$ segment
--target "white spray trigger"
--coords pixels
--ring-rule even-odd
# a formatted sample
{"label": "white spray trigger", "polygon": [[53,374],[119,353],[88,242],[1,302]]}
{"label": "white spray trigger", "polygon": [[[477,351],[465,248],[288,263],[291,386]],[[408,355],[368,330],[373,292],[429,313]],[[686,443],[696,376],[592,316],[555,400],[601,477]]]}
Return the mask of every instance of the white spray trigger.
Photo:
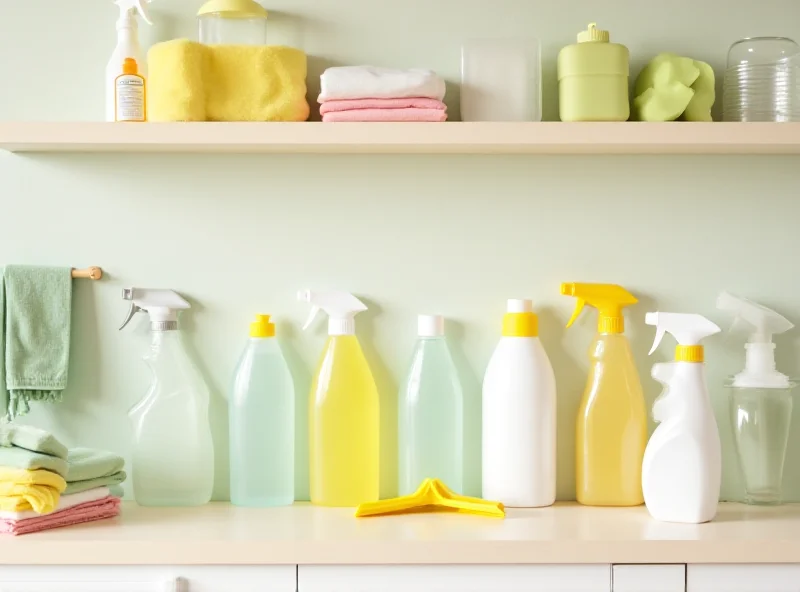
{"label": "white spray trigger", "polygon": [[[658,327],[653,345],[651,349],[647,355],[652,355],[656,350],[660,344],[667,330],[661,327]],[[651,313],[648,313],[648,317]],[[647,324],[652,324],[651,322]]]}
{"label": "white spray trigger", "polygon": [[127,11],[135,10],[147,24],[154,25],[145,7],[146,4],[153,0],[116,0],[115,2],[120,8],[123,13]]}
{"label": "white spray trigger", "polygon": [[305,323],[302,328],[305,332],[312,324],[316,318],[321,309],[317,306],[313,306],[307,319]]}

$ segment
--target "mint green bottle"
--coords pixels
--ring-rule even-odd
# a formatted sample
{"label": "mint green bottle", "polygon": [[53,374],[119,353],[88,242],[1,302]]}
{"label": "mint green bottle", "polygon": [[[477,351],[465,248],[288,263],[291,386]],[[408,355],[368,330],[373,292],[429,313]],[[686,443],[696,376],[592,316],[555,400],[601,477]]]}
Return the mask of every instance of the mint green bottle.
{"label": "mint green bottle", "polygon": [[275,328],[268,315],[258,315],[257,321],[251,324],[250,338],[237,367],[232,395],[229,402],[230,454],[230,484],[231,500],[234,505],[252,507],[264,507],[290,505],[294,502],[295,450],[295,387],[287,362],[275,337]]}
{"label": "mint green bottle", "polygon": [[418,339],[409,371],[399,396],[399,486],[401,495],[408,495],[415,492],[426,478],[439,478],[452,490],[459,493],[463,492],[464,471],[463,450],[464,397],[461,383],[444,334],[444,319],[440,316],[420,316],[418,320]]}

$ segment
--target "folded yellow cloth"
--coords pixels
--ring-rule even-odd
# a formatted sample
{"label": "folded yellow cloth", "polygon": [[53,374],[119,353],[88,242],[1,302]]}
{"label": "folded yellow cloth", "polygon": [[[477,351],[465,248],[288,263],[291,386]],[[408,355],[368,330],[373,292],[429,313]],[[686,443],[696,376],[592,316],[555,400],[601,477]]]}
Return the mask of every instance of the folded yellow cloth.
{"label": "folded yellow cloth", "polygon": [[0,511],[19,511],[32,510],[41,514],[49,513],[55,510],[61,494],[66,488],[66,481],[58,474],[44,470],[27,470],[4,467],[0,467]]}
{"label": "folded yellow cloth", "polygon": [[148,120],[155,121],[304,121],[309,117],[310,108],[306,98],[307,57],[302,51],[292,48],[277,46],[204,45],[186,40],[174,40],[157,44],[150,49],[148,56],[149,73],[147,95]]}

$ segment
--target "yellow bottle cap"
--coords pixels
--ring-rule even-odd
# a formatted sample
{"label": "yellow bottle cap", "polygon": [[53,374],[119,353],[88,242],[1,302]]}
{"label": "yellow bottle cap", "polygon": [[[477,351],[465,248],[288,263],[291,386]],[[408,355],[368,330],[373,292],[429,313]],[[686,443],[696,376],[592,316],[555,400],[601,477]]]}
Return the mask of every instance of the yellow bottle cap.
{"label": "yellow bottle cap", "polygon": [[704,347],[700,345],[683,346],[679,345],[676,348],[675,357],[675,361],[682,362],[704,363]]}
{"label": "yellow bottle cap", "polygon": [[254,338],[267,338],[275,336],[275,325],[270,320],[270,315],[256,315],[257,320],[250,325],[250,336]]}
{"label": "yellow bottle cap", "polygon": [[538,337],[538,317],[533,312],[531,300],[509,300],[507,311],[503,318],[503,324],[502,335],[505,337]]}
{"label": "yellow bottle cap", "polygon": [[267,18],[268,14],[266,9],[260,4],[253,0],[211,0],[202,6],[198,13],[198,16],[218,15],[223,18],[230,19]]}
{"label": "yellow bottle cap", "polygon": [[610,34],[608,30],[597,29],[596,23],[590,23],[587,30],[579,33],[577,39],[578,43],[594,42],[603,43],[608,43],[610,40]]}
{"label": "yellow bottle cap", "polygon": [[123,75],[138,75],[138,66],[136,60],[129,57],[124,59],[122,70]]}

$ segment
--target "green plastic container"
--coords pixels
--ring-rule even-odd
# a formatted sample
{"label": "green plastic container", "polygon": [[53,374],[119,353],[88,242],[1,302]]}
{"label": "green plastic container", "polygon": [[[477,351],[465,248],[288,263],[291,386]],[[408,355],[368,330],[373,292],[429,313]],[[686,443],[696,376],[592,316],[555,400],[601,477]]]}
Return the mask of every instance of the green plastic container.
{"label": "green plastic container", "polygon": [[626,46],[610,42],[609,31],[599,30],[593,22],[587,30],[578,34],[578,43],[563,48],[558,58],[559,97],[560,101],[560,120],[565,121],[627,121],[630,115],[629,90],[629,51]]}

